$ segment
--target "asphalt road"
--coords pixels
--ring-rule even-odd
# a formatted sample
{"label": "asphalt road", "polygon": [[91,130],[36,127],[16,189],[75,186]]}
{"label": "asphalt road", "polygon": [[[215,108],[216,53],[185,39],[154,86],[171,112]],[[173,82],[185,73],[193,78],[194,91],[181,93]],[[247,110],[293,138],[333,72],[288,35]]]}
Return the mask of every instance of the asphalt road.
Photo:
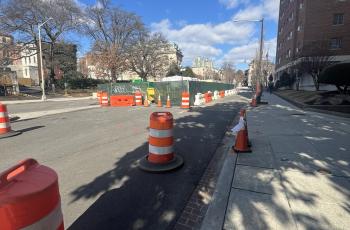
{"label": "asphalt road", "polygon": [[0,140],[0,172],[19,161],[26,158],[34,158],[58,172],[65,224],[68,229],[172,229],[183,208],[197,184],[229,125],[233,120],[242,104],[237,96],[231,96],[203,108],[195,108],[190,113],[175,107],[168,110],[173,113],[176,122],[174,130],[176,154],[183,156],[185,164],[182,168],[176,171],[162,174],[152,174],[141,171],[137,166],[137,160],[145,156],[148,152],[148,134],[149,116],[151,112],[165,109],[137,107],[128,107],[100,108],[55,115],[12,123],[12,128],[24,132],[18,136]]}

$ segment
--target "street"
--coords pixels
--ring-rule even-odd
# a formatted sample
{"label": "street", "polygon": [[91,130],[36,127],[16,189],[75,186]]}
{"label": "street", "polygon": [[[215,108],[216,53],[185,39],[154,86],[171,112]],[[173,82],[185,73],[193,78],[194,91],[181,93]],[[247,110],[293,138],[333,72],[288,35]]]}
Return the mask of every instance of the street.
{"label": "street", "polygon": [[[152,111],[165,111],[165,108],[149,107],[119,107],[99,108],[47,116],[35,119],[19,121],[12,123],[12,128],[24,132],[18,136],[0,140],[2,158],[0,164],[0,171],[4,170],[17,162],[26,158],[35,158],[40,163],[53,168],[59,175],[60,190],[65,226],[69,229],[171,229],[198,182],[224,134],[243,104],[240,98],[236,96],[231,96],[203,107],[194,108],[189,112],[176,107],[166,110],[173,113],[175,120],[174,136],[175,140],[175,153],[184,157],[185,165],[177,171],[161,174],[152,174],[141,171],[137,166],[137,160],[145,156],[148,152],[148,134],[149,116]],[[78,101],[61,104],[39,103],[9,106],[9,113],[23,112],[30,109],[39,110],[49,108],[54,109],[58,106],[88,105],[97,101]]]}

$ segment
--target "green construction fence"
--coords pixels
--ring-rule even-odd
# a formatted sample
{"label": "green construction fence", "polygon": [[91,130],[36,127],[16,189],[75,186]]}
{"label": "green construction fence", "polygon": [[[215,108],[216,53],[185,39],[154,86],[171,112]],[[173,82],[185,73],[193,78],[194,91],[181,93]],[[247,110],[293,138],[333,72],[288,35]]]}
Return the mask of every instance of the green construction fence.
{"label": "green construction fence", "polygon": [[159,94],[164,105],[165,101],[166,102],[168,94],[170,98],[172,105],[179,106],[181,105],[181,100],[182,92],[190,92],[190,105],[194,105],[195,95],[198,93],[205,93],[209,91],[213,92],[216,91],[233,89],[234,85],[230,84],[210,82],[190,81],[172,81],[170,82],[144,82],[122,83],[114,83],[104,84],[98,85],[98,90],[108,92],[108,95],[133,95],[137,91],[141,91],[144,95],[147,91],[147,88],[151,87],[155,89],[155,98],[157,103]]}

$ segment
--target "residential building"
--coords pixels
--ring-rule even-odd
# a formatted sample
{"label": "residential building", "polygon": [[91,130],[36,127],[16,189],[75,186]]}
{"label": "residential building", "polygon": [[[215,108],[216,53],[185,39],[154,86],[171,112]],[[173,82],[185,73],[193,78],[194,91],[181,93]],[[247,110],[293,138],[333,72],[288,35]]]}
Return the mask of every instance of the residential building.
{"label": "residential building", "polygon": [[25,83],[25,85],[39,85],[38,65],[37,54],[37,50],[35,45],[33,44],[17,44],[16,47],[16,51],[12,53],[11,57],[13,61],[12,61],[11,65],[7,66],[11,68],[11,70],[16,72],[18,80],[21,83]]}
{"label": "residential building", "polygon": [[192,70],[195,74],[199,76],[200,79],[213,79],[213,76],[219,71],[214,68],[214,64],[213,61],[208,58],[204,57],[196,57],[193,62],[192,65]]}
{"label": "residential building", "polygon": [[[53,70],[55,75],[55,79],[61,79],[65,76],[70,77],[75,77],[75,75],[77,71],[77,46],[74,44],[59,42],[54,45],[54,60],[52,64],[53,66]],[[51,68],[50,55],[49,57],[50,52],[50,48],[49,44],[43,44],[43,58],[44,62],[45,70],[50,76],[49,69]]]}
{"label": "residential building", "polygon": [[278,32],[276,62],[276,73],[277,77],[281,76],[284,72],[291,74],[297,74],[301,79],[300,84],[301,88],[309,89],[313,85],[311,77],[307,74],[303,73],[298,75],[297,64],[306,57],[311,56],[331,56],[334,61],[344,61],[350,59],[350,0],[280,0],[280,6]]}
{"label": "residential building", "polygon": [[0,66],[5,66],[11,63],[10,54],[11,48],[13,45],[13,40],[14,40],[12,36],[6,34],[0,33]]}

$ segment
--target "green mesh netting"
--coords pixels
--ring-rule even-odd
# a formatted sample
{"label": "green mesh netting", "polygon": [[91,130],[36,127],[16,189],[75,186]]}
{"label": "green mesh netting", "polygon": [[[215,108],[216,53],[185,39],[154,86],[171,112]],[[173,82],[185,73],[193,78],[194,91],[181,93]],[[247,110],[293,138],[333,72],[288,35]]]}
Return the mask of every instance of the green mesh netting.
{"label": "green mesh netting", "polygon": [[98,90],[103,91],[107,91],[109,95],[132,95],[138,90],[144,94],[147,92],[147,88],[151,87],[155,88],[155,101],[158,102],[158,96],[160,95],[163,104],[165,104],[168,96],[170,97],[172,105],[178,106],[182,104],[181,103],[182,92],[190,92],[190,105],[194,105],[195,95],[198,93],[205,93],[209,91],[213,92],[216,90],[226,90],[233,89],[234,86],[231,84],[208,82],[186,81],[173,81],[171,82],[159,82],[121,83],[116,83],[104,84],[98,85]]}

